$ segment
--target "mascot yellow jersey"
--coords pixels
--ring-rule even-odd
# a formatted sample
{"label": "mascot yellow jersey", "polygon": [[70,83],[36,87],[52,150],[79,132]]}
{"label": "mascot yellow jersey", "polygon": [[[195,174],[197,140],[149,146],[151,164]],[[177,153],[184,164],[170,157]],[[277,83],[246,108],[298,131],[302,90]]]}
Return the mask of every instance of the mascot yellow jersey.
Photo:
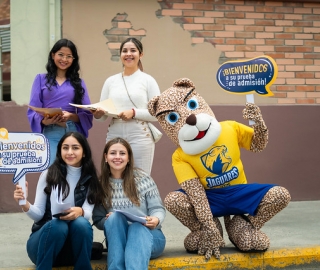
{"label": "mascot yellow jersey", "polygon": [[246,177],[243,169],[243,165],[240,158],[240,147],[250,150],[253,133],[253,129],[252,128],[234,121],[226,121],[220,122],[221,126],[221,131],[220,135],[214,144],[206,150],[198,154],[190,155],[184,153],[180,146],[175,152],[172,157],[172,161],[173,169],[179,183],[195,178],[199,178],[205,189],[218,188],[224,187],[237,184],[243,184],[247,183]]}

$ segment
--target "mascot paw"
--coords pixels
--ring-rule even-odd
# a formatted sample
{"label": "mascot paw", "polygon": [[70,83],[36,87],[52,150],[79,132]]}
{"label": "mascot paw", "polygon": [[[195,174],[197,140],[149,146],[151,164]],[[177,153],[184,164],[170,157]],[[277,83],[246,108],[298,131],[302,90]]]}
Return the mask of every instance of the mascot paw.
{"label": "mascot paw", "polygon": [[216,228],[204,229],[200,231],[199,247],[198,254],[200,255],[204,255],[207,260],[211,258],[212,254],[218,259],[220,258],[220,248],[225,246],[225,243],[218,229]]}
{"label": "mascot paw", "polygon": [[[209,251],[209,249],[207,252],[203,251],[199,244],[201,239],[202,232],[200,230],[198,231],[194,231],[188,234],[185,239],[184,241],[184,245],[188,253],[204,255],[205,252],[205,256],[208,260],[212,255],[212,251],[217,260],[220,256],[220,252],[219,248],[220,246]],[[222,247],[224,246],[223,235],[223,230],[220,222],[218,218],[214,217],[213,220],[220,234],[220,242],[222,238]]]}
{"label": "mascot paw", "polygon": [[251,120],[256,122],[260,122],[262,119],[262,115],[259,107],[256,105],[252,103],[248,103],[247,101],[245,109],[243,111],[243,118],[247,120]]}
{"label": "mascot paw", "polygon": [[234,244],[237,249],[243,252],[262,252],[266,251],[269,247],[270,243],[269,239],[266,234],[259,230],[253,227],[253,226],[245,215],[237,215],[230,219],[226,220],[226,228],[230,241]]}

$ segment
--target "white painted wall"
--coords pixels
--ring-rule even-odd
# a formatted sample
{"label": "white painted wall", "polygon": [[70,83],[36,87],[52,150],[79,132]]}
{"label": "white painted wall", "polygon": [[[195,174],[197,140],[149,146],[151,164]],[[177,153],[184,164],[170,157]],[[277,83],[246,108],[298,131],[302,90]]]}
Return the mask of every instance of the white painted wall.
{"label": "white painted wall", "polygon": [[20,105],[28,104],[32,84],[35,76],[39,73],[46,72],[45,67],[47,60],[48,54],[51,48],[56,41],[61,38],[61,0],[10,0],[10,7],[11,41],[11,99]]}

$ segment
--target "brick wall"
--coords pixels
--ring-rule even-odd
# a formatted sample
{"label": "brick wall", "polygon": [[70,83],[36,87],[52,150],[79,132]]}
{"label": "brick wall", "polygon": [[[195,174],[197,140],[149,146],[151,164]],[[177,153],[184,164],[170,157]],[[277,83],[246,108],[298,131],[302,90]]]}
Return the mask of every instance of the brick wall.
{"label": "brick wall", "polygon": [[279,71],[277,80],[271,89],[279,104],[320,104],[320,2],[312,0],[306,1],[243,1],[211,0],[158,0],[160,7],[156,12],[157,17],[169,16],[186,31],[190,32],[190,42],[194,45],[207,42],[221,51],[220,63],[233,59],[250,58],[261,55],[268,55],[274,58],[278,66]]}
{"label": "brick wall", "polygon": [[9,24],[10,14],[10,0],[0,0],[0,25],[5,24]]}

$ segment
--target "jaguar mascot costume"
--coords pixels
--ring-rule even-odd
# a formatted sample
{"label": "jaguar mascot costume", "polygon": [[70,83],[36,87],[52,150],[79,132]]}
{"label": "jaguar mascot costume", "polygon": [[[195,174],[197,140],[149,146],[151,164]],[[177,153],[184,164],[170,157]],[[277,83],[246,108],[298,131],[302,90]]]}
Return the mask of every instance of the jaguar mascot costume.
{"label": "jaguar mascot costume", "polygon": [[181,189],[169,193],[164,200],[167,210],[171,213],[185,226],[191,231],[183,241],[187,252],[205,255],[205,259],[210,259],[213,254],[218,260],[220,256],[220,248],[224,247],[223,230],[218,217],[224,217],[224,224],[231,243],[239,250],[245,252],[262,252],[268,249],[270,242],[266,234],[260,230],[265,223],[287,206],[290,200],[290,194],[285,188],[277,185],[252,183],[248,184],[240,157],[240,148],[244,148],[253,152],[260,152],[266,147],[268,140],[268,129],[262,117],[259,107],[254,104],[247,103],[243,112],[244,119],[252,120],[256,123],[251,127],[242,124],[235,121],[226,121],[218,122],[212,110],[202,97],[196,92],[194,83],[185,77],[174,82],[173,86],[148,102],[148,109],[150,114],[156,117],[163,130],[178,148],[174,152],[172,156],[172,164],[174,172]]}

